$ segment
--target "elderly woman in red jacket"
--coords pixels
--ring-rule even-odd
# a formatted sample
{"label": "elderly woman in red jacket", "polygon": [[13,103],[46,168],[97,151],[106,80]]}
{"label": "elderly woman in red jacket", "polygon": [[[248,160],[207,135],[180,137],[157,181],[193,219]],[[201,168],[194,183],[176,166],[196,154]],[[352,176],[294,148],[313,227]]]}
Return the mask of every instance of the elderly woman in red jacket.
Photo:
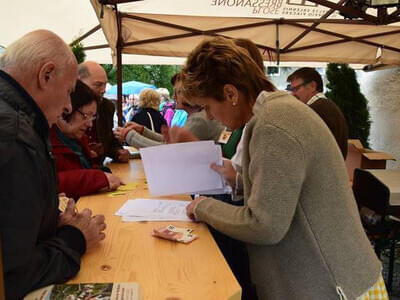
{"label": "elderly woman in red jacket", "polygon": [[120,179],[101,166],[97,165],[95,161],[96,153],[90,150],[88,142],[88,138],[85,133],[91,127],[96,117],[98,97],[91,89],[78,79],[75,90],[71,95],[72,112],[66,115],[51,130],[50,138],[53,148],[53,153],[56,159],[56,164],[58,176],[58,189],[60,193],[64,193],[69,197],[75,198],[94,193],[101,190],[112,190],[121,185]]}

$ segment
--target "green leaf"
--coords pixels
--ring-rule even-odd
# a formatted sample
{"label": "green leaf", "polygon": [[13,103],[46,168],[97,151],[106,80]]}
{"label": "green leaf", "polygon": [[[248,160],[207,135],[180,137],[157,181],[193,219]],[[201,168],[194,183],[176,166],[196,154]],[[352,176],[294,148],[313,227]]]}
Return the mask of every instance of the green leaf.
{"label": "green leaf", "polygon": [[327,69],[326,74],[328,81],[327,86],[329,90],[326,94],[327,97],[338,105],[346,119],[349,127],[349,139],[359,139],[367,149],[369,146],[369,137],[371,121],[367,103],[367,100],[360,90],[355,71],[346,64],[329,63]]}

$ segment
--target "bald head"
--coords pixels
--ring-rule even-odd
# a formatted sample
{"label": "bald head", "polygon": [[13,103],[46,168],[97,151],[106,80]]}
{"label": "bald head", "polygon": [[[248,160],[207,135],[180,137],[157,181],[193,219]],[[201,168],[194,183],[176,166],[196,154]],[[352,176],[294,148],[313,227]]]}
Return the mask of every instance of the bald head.
{"label": "bald head", "polygon": [[102,66],[97,63],[93,61],[87,61],[80,64],[78,68],[78,78],[82,81],[87,85],[97,94],[101,97],[104,95],[107,81],[108,81],[106,73]]}
{"label": "bald head", "polygon": [[64,41],[51,31],[43,30],[36,30],[25,35],[7,47],[0,59],[0,69],[7,73],[12,77],[27,91],[37,104],[44,114],[50,125],[54,124],[63,112],[71,111],[70,94],[74,89],[77,76],[77,62],[72,52]]}
{"label": "bald head", "polygon": [[57,72],[63,72],[64,66],[69,65],[76,64],[76,60],[72,52],[63,40],[51,31],[45,30],[37,30],[26,34],[25,35],[8,46],[3,54],[0,58],[0,69],[1,69],[9,73],[24,74],[24,76],[34,76],[38,69],[44,63],[51,60],[57,65]]}

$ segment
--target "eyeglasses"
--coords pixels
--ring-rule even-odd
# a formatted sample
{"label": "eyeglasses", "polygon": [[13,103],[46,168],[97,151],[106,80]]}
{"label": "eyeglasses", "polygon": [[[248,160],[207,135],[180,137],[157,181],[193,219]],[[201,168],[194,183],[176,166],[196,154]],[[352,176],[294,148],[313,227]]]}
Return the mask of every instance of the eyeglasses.
{"label": "eyeglasses", "polygon": [[287,86],[287,90],[291,92],[297,92],[301,87],[306,85],[310,83],[310,81],[305,81],[307,82],[304,82],[296,86],[287,85],[289,86]]}
{"label": "eyeglasses", "polygon": [[84,121],[91,120],[89,121],[93,121],[95,120],[97,116],[95,115],[89,115],[79,110],[75,110],[79,113],[80,113]]}

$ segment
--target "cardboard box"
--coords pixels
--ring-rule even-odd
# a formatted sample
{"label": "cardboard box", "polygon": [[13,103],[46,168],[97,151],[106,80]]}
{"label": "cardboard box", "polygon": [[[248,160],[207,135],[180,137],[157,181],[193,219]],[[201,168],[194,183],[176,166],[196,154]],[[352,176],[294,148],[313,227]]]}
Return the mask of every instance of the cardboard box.
{"label": "cardboard box", "polygon": [[348,152],[346,160],[346,165],[350,179],[353,180],[354,170],[355,168],[368,169],[386,169],[386,160],[395,160],[393,156],[387,153],[381,152],[376,151],[364,148],[360,141],[357,139],[348,139]]}

